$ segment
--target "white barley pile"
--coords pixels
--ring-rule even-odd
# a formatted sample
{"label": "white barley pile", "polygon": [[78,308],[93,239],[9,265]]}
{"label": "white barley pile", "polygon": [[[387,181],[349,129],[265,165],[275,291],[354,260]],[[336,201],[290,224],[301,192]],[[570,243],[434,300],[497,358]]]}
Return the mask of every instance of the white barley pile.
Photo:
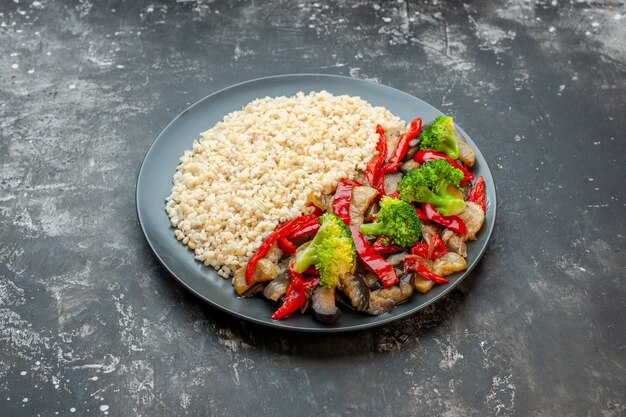
{"label": "white barley pile", "polygon": [[405,123],[382,107],[374,107],[358,97],[346,96],[335,96],[323,91],[306,95],[301,92],[292,97],[265,98],[252,101],[241,110],[226,115],[222,121],[204,133],[182,157],[173,179],[172,194],[167,198],[166,208],[177,238],[194,250],[195,258],[216,269],[221,276],[227,277],[246,264],[263,240],[279,222],[291,219],[310,210],[306,208],[310,195],[332,194],[340,178],[354,178],[358,170],[363,171],[375,152],[378,136],[375,132],[376,125],[380,124],[386,129],[404,129]]}

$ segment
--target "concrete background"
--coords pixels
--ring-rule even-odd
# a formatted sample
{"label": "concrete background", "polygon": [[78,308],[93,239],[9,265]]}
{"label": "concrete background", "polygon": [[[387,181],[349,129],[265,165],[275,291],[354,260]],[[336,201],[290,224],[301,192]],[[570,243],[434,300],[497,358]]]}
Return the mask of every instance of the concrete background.
{"label": "concrete background", "polygon": [[[0,4],[0,394],[0,416],[102,415],[117,416],[251,415],[346,416],[622,416],[626,414],[626,286],[624,281],[625,187],[626,5],[621,1],[553,1],[401,2],[173,1],[7,0]],[[157,263],[141,234],[134,208],[135,180],[142,158],[161,129],[192,102],[234,83],[269,74],[319,72],[375,80],[415,95],[453,116],[476,141],[492,167],[499,194],[498,220],[490,246],[479,267],[446,299],[407,319],[371,331],[323,336],[283,333],[241,322],[203,304],[178,286]]]}

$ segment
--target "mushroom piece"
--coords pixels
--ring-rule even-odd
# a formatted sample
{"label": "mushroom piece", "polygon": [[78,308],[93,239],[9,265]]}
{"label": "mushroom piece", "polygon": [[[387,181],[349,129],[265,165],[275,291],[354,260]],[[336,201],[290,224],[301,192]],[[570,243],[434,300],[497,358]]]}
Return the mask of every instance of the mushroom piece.
{"label": "mushroom piece", "polygon": [[445,229],[441,237],[448,250],[456,253],[464,257],[467,257],[467,247],[464,240],[464,236],[454,232],[449,229]]}
{"label": "mushroom piece", "polygon": [[357,271],[357,273],[361,273],[364,281],[369,290],[374,290],[382,288],[381,284],[377,275],[373,272],[369,270],[365,271],[360,271],[362,272]]}
{"label": "mushroom piece", "polygon": [[399,168],[401,172],[405,173],[411,170],[416,169],[420,167],[420,163],[419,163],[413,159],[410,159],[402,164]]}
{"label": "mushroom piece", "polygon": [[345,275],[341,278],[341,284],[343,289],[343,293],[348,297],[353,308],[359,311],[363,311],[367,309],[369,302],[370,291],[363,278],[363,274],[359,273],[351,274],[350,273]]}
{"label": "mushroom piece", "polygon": [[386,194],[392,194],[398,191],[398,184],[401,179],[402,179],[403,175],[400,173],[396,173],[392,174],[388,174],[384,176],[384,185]]}
{"label": "mushroom piece", "polygon": [[394,304],[398,304],[404,301],[409,298],[412,294],[414,289],[412,285],[405,281],[401,280],[398,284],[389,287],[374,291],[373,295],[393,301]]}
{"label": "mushroom piece", "polygon": [[245,271],[246,267],[243,267],[237,270],[233,278],[233,285],[238,296],[249,296],[256,292],[250,293],[251,288],[257,284],[267,282],[273,280],[281,272],[274,263],[264,257],[263,259],[259,260],[255,267],[250,284],[248,285],[245,278]]}
{"label": "mushroom piece", "polygon": [[396,149],[403,132],[400,130],[391,130],[386,132],[385,133],[385,137],[387,145],[387,155],[385,159],[386,161],[392,156]]}
{"label": "mushroom piece", "polygon": [[448,275],[454,272],[460,271],[466,269],[467,265],[465,258],[458,254],[453,252],[448,252],[441,257],[433,261],[432,262],[432,268],[428,268],[435,273],[442,276]]}
{"label": "mushroom piece", "polygon": [[475,162],[475,156],[473,151],[470,145],[463,140],[457,139],[457,141],[459,149],[459,158],[463,163],[469,167],[473,166]]}
{"label": "mushroom piece", "polygon": [[462,219],[465,224],[466,228],[466,233],[465,238],[471,240],[475,240],[476,235],[481,228],[484,222],[485,214],[480,206],[473,202],[466,202],[466,206],[462,213],[457,214]]}
{"label": "mushroom piece", "polygon": [[426,293],[432,289],[434,285],[434,282],[415,273],[413,276],[413,285],[414,289],[421,293]]}
{"label": "mushroom piece", "polygon": [[277,301],[286,294],[290,281],[287,273],[282,273],[277,277],[273,280],[267,284],[263,291],[263,295],[267,298],[273,301]]}
{"label": "mushroom piece", "polygon": [[352,197],[349,210],[350,214],[351,223],[359,227],[364,221],[364,214],[379,192],[375,189],[367,186],[357,186],[352,189]]}
{"label": "mushroom piece", "polygon": [[375,316],[383,314],[389,312],[394,308],[395,304],[391,299],[380,297],[372,293],[370,296],[368,308],[364,311],[367,313]]}
{"label": "mushroom piece", "polygon": [[328,288],[320,286],[313,291],[311,299],[311,306],[313,311],[313,315],[315,319],[323,323],[330,324],[335,323],[339,318],[341,314],[341,310],[335,305],[335,292],[334,288]]}

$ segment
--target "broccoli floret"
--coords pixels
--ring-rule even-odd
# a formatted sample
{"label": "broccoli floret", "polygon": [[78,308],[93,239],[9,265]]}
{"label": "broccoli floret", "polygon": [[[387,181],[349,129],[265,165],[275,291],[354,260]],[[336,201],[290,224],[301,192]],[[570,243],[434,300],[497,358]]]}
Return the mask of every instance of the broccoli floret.
{"label": "broccoli floret", "polygon": [[356,251],[350,230],[341,219],[330,212],[328,212],[319,217],[321,226],[313,239],[307,247],[297,253],[294,268],[295,272],[301,273],[314,264],[320,273],[320,285],[329,288],[339,287],[340,278],[352,270],[356,257]]}
{"label": "broccoli floret", "polygon": [[363,224],[360,227],[361,232],[366,235],[380,236],[381,235],[386,236],[393,245],[404,247],[410,247],[421,238],[421,223],[414,208],[409,204],[399,199],[385,196],[380,201],[380,209],[376,215],[376,219],[375,223]]}
{"label": "broccoli floret", "polygon": [[439,116],[429,125],[425,127],[420,136],[420,149],[425,150],[430,149],[447,154],[451,159],[458,159],[460,153],[454,127],[453,118],[446,116]]}
{"label": "broccoli floret", "polygon": [[402,199],[407,202],[419,202],[431,204],[444,216],[454,215],[458,214],[464,210],[465,206],[464,200],[448,193],[447,189],[450,184],[458,187],[459,183],[464,175],[462,171],[456,168],[444,159],[438,159],[426,163],[416,169],[409,171],[402,179],[398,185],[399,192]]}

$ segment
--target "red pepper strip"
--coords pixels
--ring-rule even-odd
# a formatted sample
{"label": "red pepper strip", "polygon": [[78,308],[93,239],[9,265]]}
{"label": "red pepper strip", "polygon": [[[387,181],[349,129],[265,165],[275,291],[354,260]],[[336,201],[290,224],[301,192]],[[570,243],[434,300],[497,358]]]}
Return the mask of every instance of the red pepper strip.
{"label": "red pepper strip", "polygon": [[378,124],[375,132],[379,134],[379,139],[376,148],[378,154],[371,159],[366,168],[366,178],[372,187],[379,189],[376,184],[383,183],[384,187],[384,182],[380,180],[383,176],[381,170],[387,155],[387,146],[384,129]]}
{"label": "red pepper strip", "polygon": [[279,237],[277,241],[278,245],[281,250],[286,256],[290,256],[296,253],[296,248],[294,244],[285,237]]}
{"label": "red pepper strip", "polygon": [[457,162],[448,156],[444,154],[429,150],[418,151],[414,156],[414,160],[417,162],[422,163],[438,159],[445,159],[452,165],[463,172],[464,176],[460,183],[462,185],[474,179],[474,175],[468,170]]}
{"label": "red pepper strip", "polygon": [[484,180],[481,175],[468,192],[467,201],[473,202],[477,204],[481,207],[484,212],[486,212],[486,206],[485,185]]}
{"label": "red pepper strip", "polygon": [[306,275],[315,275],[319,276],[320,274],[319,270],[314,266],[310,266],[301,274]]}
{"label": "red pepper strip", "polygon": [[416,242],[411,249],[411,254],[415,255],[423,259],[427,259],[428,255],[428,244],[426,243],[420,242]]}
{"label": "red pepper strip", "polygon": [[247,265],[245,273],[246,283],[250,284],[254,269],[259,260],[263,258],[267,254],[270,249],[272,244],[276,242],[280,237],[284,237],[290,234],[299,227],[300,224],[304,223],[317,218],[312,214],[307,215],[303,215],[289,221],[277,227],[262,243],[256,253],[252,256]]}
{"label": "red pepper strip", "polygon": [[433,247],[431,255],[431,259],[436,259],[442,256],[448,252],[448,249],[443,242],[438,234],[432,233],[429,237],[431,241],[428,243]]}
{"label": "red pepper strip", "polygon": [[320,224],[316,216],[315,218],[312,219],[299,225],[296,229],[286,236],[288,240],[294,240],[305,235],[314,235],[320,227]]}
{"label": "red pepper strip", "polygon": [[292,270],[292,264],[289,268],[290,283],[283,303],[274,313],[271,318],[275,320],[278,320],[298,310],[306,301],[305,287],[303,282],[302,275]]}
{"label": "red pepper strip", "polygon": [[309,291],[313,289],[319,285],[320,279],[319,277],[312,277],[310,278],[303,278],[303,283],[305,291]]}
{"label": "red pepper strip", "polygon": [[425,222],[429,221],[424,212],[421,208],[417,207],[415,207],[415,210],[417,214],[420,221]]}
{"label": "red pepper strip", "polygon": [[400,197],[400,195],[398,191],[395,192],[390,194],[388,194],[388,197],[399,199]]}
{"label": "red pepper strip", "polygon": [[374,252],[372,248],[365,239],[357,226],[351,224],[350,228],[352,233],[352,237],[359,257],[373,272],[377,274],[384,287],[388,287],[395,284],[399,281],[394,269],[386,260]]}
{"label": "red pepper strip", "polygon": [[430,271],[416,258],[406,258],[405,263],[404,270],[407,271],[411,270],[417,273],[423,277],[432,281],[438,284],[445,284],[449,283],[449,280],[441,276]]}
{"label": "red pepper strip", "polygon": [[416,138],[420,134],[422,126],[422,119],[419,117],[410,122],[408,131],[402,134],[394,151],[394,152],[389,159],[387,164],[393,167],[398,166],[392,171],[388,171],[388,167],[386,172],[396,172],[405,156],[408,150],[409,146],[409,142]]}
{"label": "red pepper strip", "polygon": [[371,247],[378,255],[381,255],[397,253],[403,251],[403,248],[393,245],[383,243],[383,238],[379,236]]}
{"label": "red pepper strip", "polygon": [[456,216],[442,216],[431,204],[422,203],[422,207],[424,214],[428,220],[430,220],[440,224],[448,228],[449,229],[464,235],[466,234],[466,227],[463,221],[460,217]]}
{"label": "red pepper strip", "polygon": [[343,220],[346,225],[350,225],[350,207],[352,196],[352,188],[362,185],[360,183],[354,180],[345,179],[341,179],[338,184],[333,200],[332,208],[335,215]]}

